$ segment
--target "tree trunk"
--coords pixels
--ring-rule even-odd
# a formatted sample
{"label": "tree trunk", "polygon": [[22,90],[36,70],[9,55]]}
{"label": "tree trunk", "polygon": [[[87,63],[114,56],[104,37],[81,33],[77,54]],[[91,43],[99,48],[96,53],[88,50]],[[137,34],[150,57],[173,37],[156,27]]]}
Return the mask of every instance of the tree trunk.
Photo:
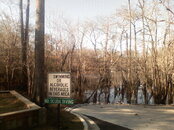
{"label": "tree trunk", "polygon": [[26,57],[26,67],[25,65],[26,69],[26,86],[28,90],[28,95],[32,94],[30,92],[31,84],[29,83],[30,77],[29,79],[30,76],[28,60],[28,54],[29,40],[29,21],[30,7],[30,0],[27,0],[27,4],[26,15],[26,23],[25,27],[26,25],[25,30],[25,39],[26,53],[25,51]]}
{"label": "tree trunk", "polygon": [[106,99],[106,102],[107,104],[110,103],[110,99],[109,101],[110,97],[110,88],[109,86],[108,91]]}
{"label": "tree trunk", "polygon": [[35,92],[34,98],[37,104],[43,106],[45,93],[44,90],[45,79],[44,75],[44,29],[45,21],[44,23],[45,7],[45,0],[36,0],[36,18],[35,35],[35,85],[34,83],[35,88]]}
{"label": "tree trunk", "polygon": [[97,91],[96,91],[93,97],[93,103],[95,103],[96,105],[97,101]]}
{"label": "tree trunk", "polygon": [[27,79],[26,81],[27,77],[27,73],[26,75],[27,70],[26,66],[27,60],[27,51],[26,51],[27,49],[24,34],[25,36],[24,31],[24,23],[23,18],[24,20],[23,15],[23,0],[20,0],[19,9],[20,7],[20,22],[21,36],[21,44],[22,48],[21,53],[22,66],[21,79],[21,90],[22,90],[26,91],[27,89]]}

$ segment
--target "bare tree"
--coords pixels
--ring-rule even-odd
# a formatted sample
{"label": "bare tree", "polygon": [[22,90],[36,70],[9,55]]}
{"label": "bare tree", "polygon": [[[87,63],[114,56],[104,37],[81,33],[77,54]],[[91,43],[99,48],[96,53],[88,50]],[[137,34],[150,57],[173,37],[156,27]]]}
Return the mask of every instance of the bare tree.
{"label": "bare tree", "polygon": [[21,82],[22,88],[23,90],[27,90],[27,84],[26,75],[27,77],[26,72],[27,72],[26,69],[27,71],[26,67],[27,63],[26,45],[24,33],[25,33],[24,29],[24,25],[23,10],[23,0],[20,0],[19,9],[20,7],[20,23],[21,27],[20,25],[21,29],[21,47],[22,45],[21,53],[22,51],[21,55],[22,59],[21,58],[22,62],[22,67],[21,78]]}
{"label": "bare tree", "polygon": [[36,102],[37,103],[42,106],[43,106],[45,93],[45,81],[44,64],[44,31],[45,33],[44,29],[45,21],[44,23],[45,9],[45,0],[36,0],[36,17],[35,34],[35,84],[34,82],[35,89],[34,94],[34,98]]}
{"label": "bare tree", "polygon": [[20,89],[27,91],[27,88],[29,93],[29,87],[28,80],[29,74],[28,76],[29,71],[27,67],[28,65],[27,60],[28,62],[27,54],[28,56],[28,52],[29,36],[29,20],[30,4],[30,0],[27,0],[26,16],[25,25],[24,23],[23,2],[23,0],[20,0],[19,9],[20,7],[20,26],[21,34],[20,32],[21,36],[21,49],[22,47],[21,52],[22,67],[21,78],[21,82],[22,88]]}

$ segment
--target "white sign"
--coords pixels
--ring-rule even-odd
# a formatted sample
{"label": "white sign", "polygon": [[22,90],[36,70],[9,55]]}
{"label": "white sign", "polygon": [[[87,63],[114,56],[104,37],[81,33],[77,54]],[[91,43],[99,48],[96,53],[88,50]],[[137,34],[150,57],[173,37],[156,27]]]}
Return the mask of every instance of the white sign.
{"label": "white sign", "polygon": [[70,97],[70,80],[71,78],[70,73],[49,73],[48,76],[48,97]]}

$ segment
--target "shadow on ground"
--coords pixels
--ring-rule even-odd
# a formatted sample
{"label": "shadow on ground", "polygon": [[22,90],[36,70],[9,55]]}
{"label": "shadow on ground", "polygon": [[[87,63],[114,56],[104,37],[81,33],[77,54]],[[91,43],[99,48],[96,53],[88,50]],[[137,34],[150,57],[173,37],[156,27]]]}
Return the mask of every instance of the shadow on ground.
{"label": "shadow on ground", "polygon": [[85,115],[86,116],[92,120],[99,126],[100,130],[132,130],[128,128],[127,128],[117,125],[116,125],[112,123],[111,123],[98,119],[97,118]]}

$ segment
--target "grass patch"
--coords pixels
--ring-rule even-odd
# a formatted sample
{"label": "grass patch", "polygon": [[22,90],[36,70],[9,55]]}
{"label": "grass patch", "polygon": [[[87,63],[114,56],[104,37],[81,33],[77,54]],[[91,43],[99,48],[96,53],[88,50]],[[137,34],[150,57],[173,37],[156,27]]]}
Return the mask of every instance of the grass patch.
{"label": "grass patch", "polygon": [[10,112],[16,111],[20,110],[27,109],[27,106],[22,102],[10,93],[8,92],[6,93],[0,93],[0,114]]}
{"label": "grass patch", "polygon": [[[81,121],[80,122],[79,118],[72,114],[63,110],[63,107],[61,110],[61,114],[60,123],[61,125],[60,130],[83,130],[83,125]],[[57,111],[57,105],[49,105],[48,109],[47,110],[47,122],[46,124],[32,129],[33,130],[56,130],[58,129],[58,125],[57,120],[58,120]]]}

